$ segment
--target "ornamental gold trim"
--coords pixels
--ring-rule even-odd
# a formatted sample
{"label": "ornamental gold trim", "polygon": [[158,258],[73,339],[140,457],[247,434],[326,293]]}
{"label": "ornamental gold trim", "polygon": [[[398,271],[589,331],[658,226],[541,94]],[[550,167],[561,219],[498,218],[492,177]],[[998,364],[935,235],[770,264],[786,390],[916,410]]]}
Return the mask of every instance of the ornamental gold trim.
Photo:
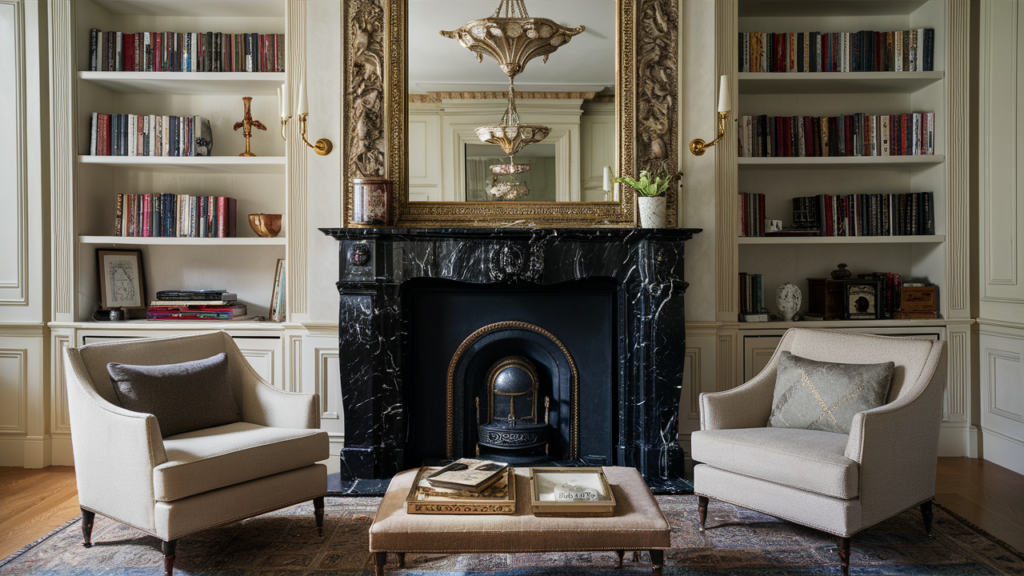
{"label": "ornamental gold trim", "polygon": [[578,459],[579,445],[579,374],[575,361],[566,346],[550,332],[536,325],[519,321],[504,321],[485,326],[474,332],[461,343],[449,364],[446,381],[446,458],[453,459],[454,429],[454,372],[459,361],[466,351],[479,340],[488,335],[500,331],[516,329],[530,331],[541,335],[547,338],[558,347],[565,357],[570,366],[572,395],[571,404],[570,439],[570,448],[569,459]]}

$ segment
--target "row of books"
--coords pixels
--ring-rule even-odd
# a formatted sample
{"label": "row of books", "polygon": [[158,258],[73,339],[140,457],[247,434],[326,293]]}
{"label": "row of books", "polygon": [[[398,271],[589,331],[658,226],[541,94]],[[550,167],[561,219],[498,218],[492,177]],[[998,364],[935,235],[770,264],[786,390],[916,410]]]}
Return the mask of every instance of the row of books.
{"label": "row of books", "polygon": [[743,157],[794,157],[934,155],[935,114],[917,112],[891,115],[856,114],[830,117],[746,115],[739,117],[738,136],[738,156]]}
{"label": "row of books", "polygon": [[849,32],[786,32],[782,33],[746,32],[739,34],[739,72],[842,72],[903,71],[907,72],[934,71],[934,29],[922,29],[881,32],[871,31]]}
{"label": "row of books", "polygon": [[256,33],[234,34],[215,32],[198,33],[162,32],[141,32],[135,33],[107,32],[94,28],[90,32],[90,71],[180,72],[285,72],[285,39],[283,34],[260,34]]}
{"label": "row of books", "polygon": [[115,227],[114,235],[124,237],[179,237],[202,238],[228,238],[236,236],[237,204],[236,199],[225,197],[164,194],[118,194],[116,198]]}
{"label": "row of books", "polygon": [[812,197],[798,197],[793,199],[793,223],[795,229],[811,232],[816,231],[818,236],[888,236],[935,235],[935,215],[933,193],[928,192],[897,194],[816,195]]}
{"label": "row of books", "polygon": [[763,282],[763,278],[761,274],[739,273],[739,280],[740,310],[740,321],[748,322],[753,321],[768,321],[767,316],[768,312],[765,306],[763,294],[764,290]]}
{"label": "row of books", "polygon": [[179,117],[173,116],[93,113],[91,118],[90,139],[90,156],[161,156],[190,157],[211,155],[213,142],[211,125],[208,119],[198,116]]}
{"label": "row of books", "polygon": [[765,194],[741,193],[739,195],[740,237],[760,237],[765,235]]}
{"label": "row of books", "polygon": [[157,300],[152,301],[147,310],[147,320],[173,320],[186,321],[210,320],[233,321],[248,319],[247,306],[237,301],[237,295],[220,289],[212,290],[174,290],[157,292]]}

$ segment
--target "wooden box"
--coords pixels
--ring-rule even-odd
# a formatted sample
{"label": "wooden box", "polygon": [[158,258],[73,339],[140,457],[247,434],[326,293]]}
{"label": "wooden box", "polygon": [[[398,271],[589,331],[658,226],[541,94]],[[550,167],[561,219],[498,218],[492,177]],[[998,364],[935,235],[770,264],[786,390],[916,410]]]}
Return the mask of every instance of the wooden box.
{"label": "wooden box", "polygon": [[922,287],[903,287],[901,290],[901,312],[938,312],[938,306],[937,286],[926,286]]}
{"label": "wooden box", "polygon": [[844,320],[844,281],[808,278],[809,291],[808,298],[808,315],[817,315],[827,321]]}

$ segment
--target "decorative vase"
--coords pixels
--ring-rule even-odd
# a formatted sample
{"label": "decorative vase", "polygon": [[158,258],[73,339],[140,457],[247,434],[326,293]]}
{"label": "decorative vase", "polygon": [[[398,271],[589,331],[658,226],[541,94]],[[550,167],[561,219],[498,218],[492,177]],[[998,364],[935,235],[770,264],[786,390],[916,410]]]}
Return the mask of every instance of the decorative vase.
{"label": "decorative vase", "polygon": [[357,225],[375,225],[384,226],[389,225],[390,203],[392,183],[390,179],[380,178],[357,178],[352,180],[353,188],[353,223]]}
{"label": "decorative vase", "polygon": [[666,227],[667,205],[667,200],[665,196],[652,197],[638,196],[638,204],[641,228],[662,228]]}
{"label": "decorative vase", "polygon": [[852,272],[847,269],[847,264],[843,263],[839,263],[837,269],[837,270],[832,271],[831,274],[832,279],[837,280],[844,280],[848,279],[852,276]]}
{"label": "decorative vase", "polygon": [[777,288],[776,295],[776,305],[785,322],[791,322],[800,308],[802,300],[802,294],[800,290],[796,285],[789,283],[784,283]]}
{"label": "decorative vase", "polygon": [[274,238],[280,233],[282,226],[282,215],[278,214],[266,214],[260,213],[258,214],[252,214],[248,215],[249,223],[251,228],[259,237],[268,238]]}

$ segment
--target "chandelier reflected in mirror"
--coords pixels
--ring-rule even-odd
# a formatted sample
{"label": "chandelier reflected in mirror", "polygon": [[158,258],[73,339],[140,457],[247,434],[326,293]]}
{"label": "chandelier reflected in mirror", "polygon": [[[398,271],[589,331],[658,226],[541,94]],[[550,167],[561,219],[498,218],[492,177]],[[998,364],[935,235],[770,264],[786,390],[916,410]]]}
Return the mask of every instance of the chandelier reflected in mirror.
{"label": "chandelier reflected in mirror", "polygon": [[530,60],[540,56],[546,64],[550,54],[585,30],[585,26],[570,28],[562,26],[549,19],[529,17],[523,0],[500,0],[497,10],[489,17],[472,21],[453,31],[440,31],[441,35],[459,41],[462,46],[475,53],[478,62],[482,62],[484,54],[494,59],[509,78],[508,103],[499,125],[479,127],[475,130],[480,141],[498,145],[509,158],[509,164],[492,166],[492,172],[497,175],[494,185],[487,191],[497,200],[516,200],[530,193],[525,183],[515,180],[514,174],[525,173],[531,168],[526,164],[515,164],[514,158],[524,147],[544,140],[551,133],[548,126],[522,124],[516,106],[515,77],[523,71]]}

